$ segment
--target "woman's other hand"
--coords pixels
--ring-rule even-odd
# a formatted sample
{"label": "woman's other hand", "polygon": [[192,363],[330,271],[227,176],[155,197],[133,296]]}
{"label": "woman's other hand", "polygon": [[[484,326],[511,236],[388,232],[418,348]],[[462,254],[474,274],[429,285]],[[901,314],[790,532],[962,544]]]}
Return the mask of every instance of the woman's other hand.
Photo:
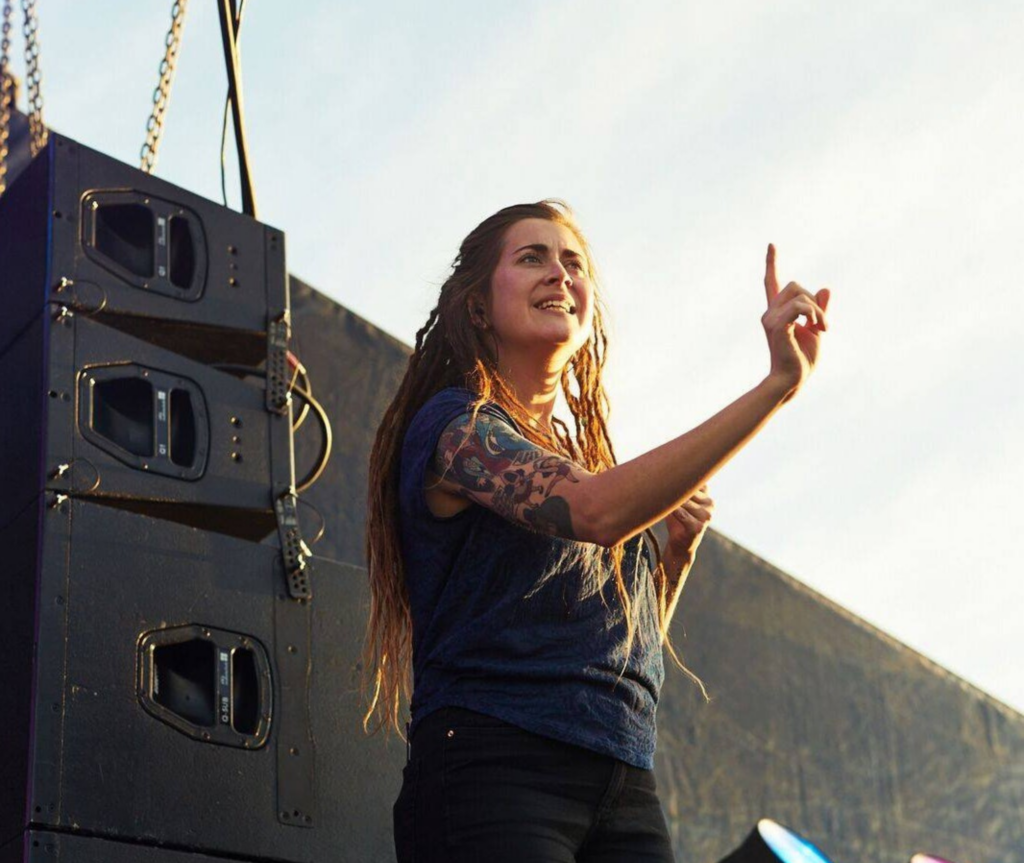
{"label": "woman's other hand", "polygon": [[[821,333],[828,329],[826,314],[830,293],[829,288],[822,288],[814,295],[795,282],[789,282],[783,290],[779,289],[775,269],[775,246],[769,243],[766,260],[765,285],[768,307],[761,319],[768,339],[771,358],[771,370],[769,376],[777,379],[792,391],[786,399],[791,398],[811,373],[818,357]],[[807,323],[796,323],[802,315]]]}
{"label": "woman's other hand", "polygon": [[679,507],[672,511],[666,519],[666,524],[668,531],[668,549],[673,556],[679,558],[694,556],[711,519],[714,508],[714,501],[707,492],[707,484],[705,483]]}

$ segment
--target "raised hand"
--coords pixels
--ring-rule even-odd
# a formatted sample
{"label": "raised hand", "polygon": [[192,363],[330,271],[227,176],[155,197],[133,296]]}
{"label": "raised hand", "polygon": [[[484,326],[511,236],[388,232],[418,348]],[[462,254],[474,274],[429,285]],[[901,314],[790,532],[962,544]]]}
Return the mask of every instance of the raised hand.
{"label": "raised hand", "polygon": [[[813,370],[819,354],[821,333],[828,329],[826,314],[830,293],[829,288],[822,288],[814,295],[795,282],[790,282],[780,292],[775,269],[776,248],[770,243],[767,252],[765,277],[764,281],[767,297],[768,307],[761,319],[768,339],[771,358],[771,375],[785,382],[793,391],[787,399],[792,397]],[[805,317],[806,324],[796,323],[799,317]]]}
{"label": "raised hand", "polygon": [[675,556],[693,558],[711,519],[714,508],[714,501],[707,492],[707,484],[705,483],[679,507],[670,513],[666,520],[666,525],[668,532],[668,547]]}

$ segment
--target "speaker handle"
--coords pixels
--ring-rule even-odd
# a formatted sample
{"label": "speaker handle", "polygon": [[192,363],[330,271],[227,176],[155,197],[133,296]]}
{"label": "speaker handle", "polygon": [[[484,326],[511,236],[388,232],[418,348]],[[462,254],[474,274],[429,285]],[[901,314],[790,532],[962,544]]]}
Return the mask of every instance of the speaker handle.
{"label": "speaker handle", "polygon": [[272,716],[272,681],[267,651],[261,642],[249,635],[196,624],[145,632],[138,641],[138,696],[144,709],[154,717],[198,741],[256,750],[267,742]]}

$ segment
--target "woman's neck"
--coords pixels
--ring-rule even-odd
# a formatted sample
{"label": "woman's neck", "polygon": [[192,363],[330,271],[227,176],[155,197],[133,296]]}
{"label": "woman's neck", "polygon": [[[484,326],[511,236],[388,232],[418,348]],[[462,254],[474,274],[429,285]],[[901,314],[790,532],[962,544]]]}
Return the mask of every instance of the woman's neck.
{"label": "woman's neck", "polygon": [[551,363],[539,361],[536,357],[512,357],[502,356],[499,360],[499,371],[538,429],[548,434],[552,431],[552,417],[560,385],[562,369]]}

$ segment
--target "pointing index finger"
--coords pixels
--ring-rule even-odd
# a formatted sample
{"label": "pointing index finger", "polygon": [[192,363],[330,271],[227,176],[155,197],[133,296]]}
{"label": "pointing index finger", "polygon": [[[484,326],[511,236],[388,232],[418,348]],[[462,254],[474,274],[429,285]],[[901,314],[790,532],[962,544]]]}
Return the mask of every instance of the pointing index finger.
{"label": "pointing index finger", "polygon": [[773,244],[769,243],[767,251],[766,262],[766,268],[764,282],[766,290],[767,298],[769,305],[774,297],[779,293],[779,289],[775,269],[775,262],[776,250]]}

